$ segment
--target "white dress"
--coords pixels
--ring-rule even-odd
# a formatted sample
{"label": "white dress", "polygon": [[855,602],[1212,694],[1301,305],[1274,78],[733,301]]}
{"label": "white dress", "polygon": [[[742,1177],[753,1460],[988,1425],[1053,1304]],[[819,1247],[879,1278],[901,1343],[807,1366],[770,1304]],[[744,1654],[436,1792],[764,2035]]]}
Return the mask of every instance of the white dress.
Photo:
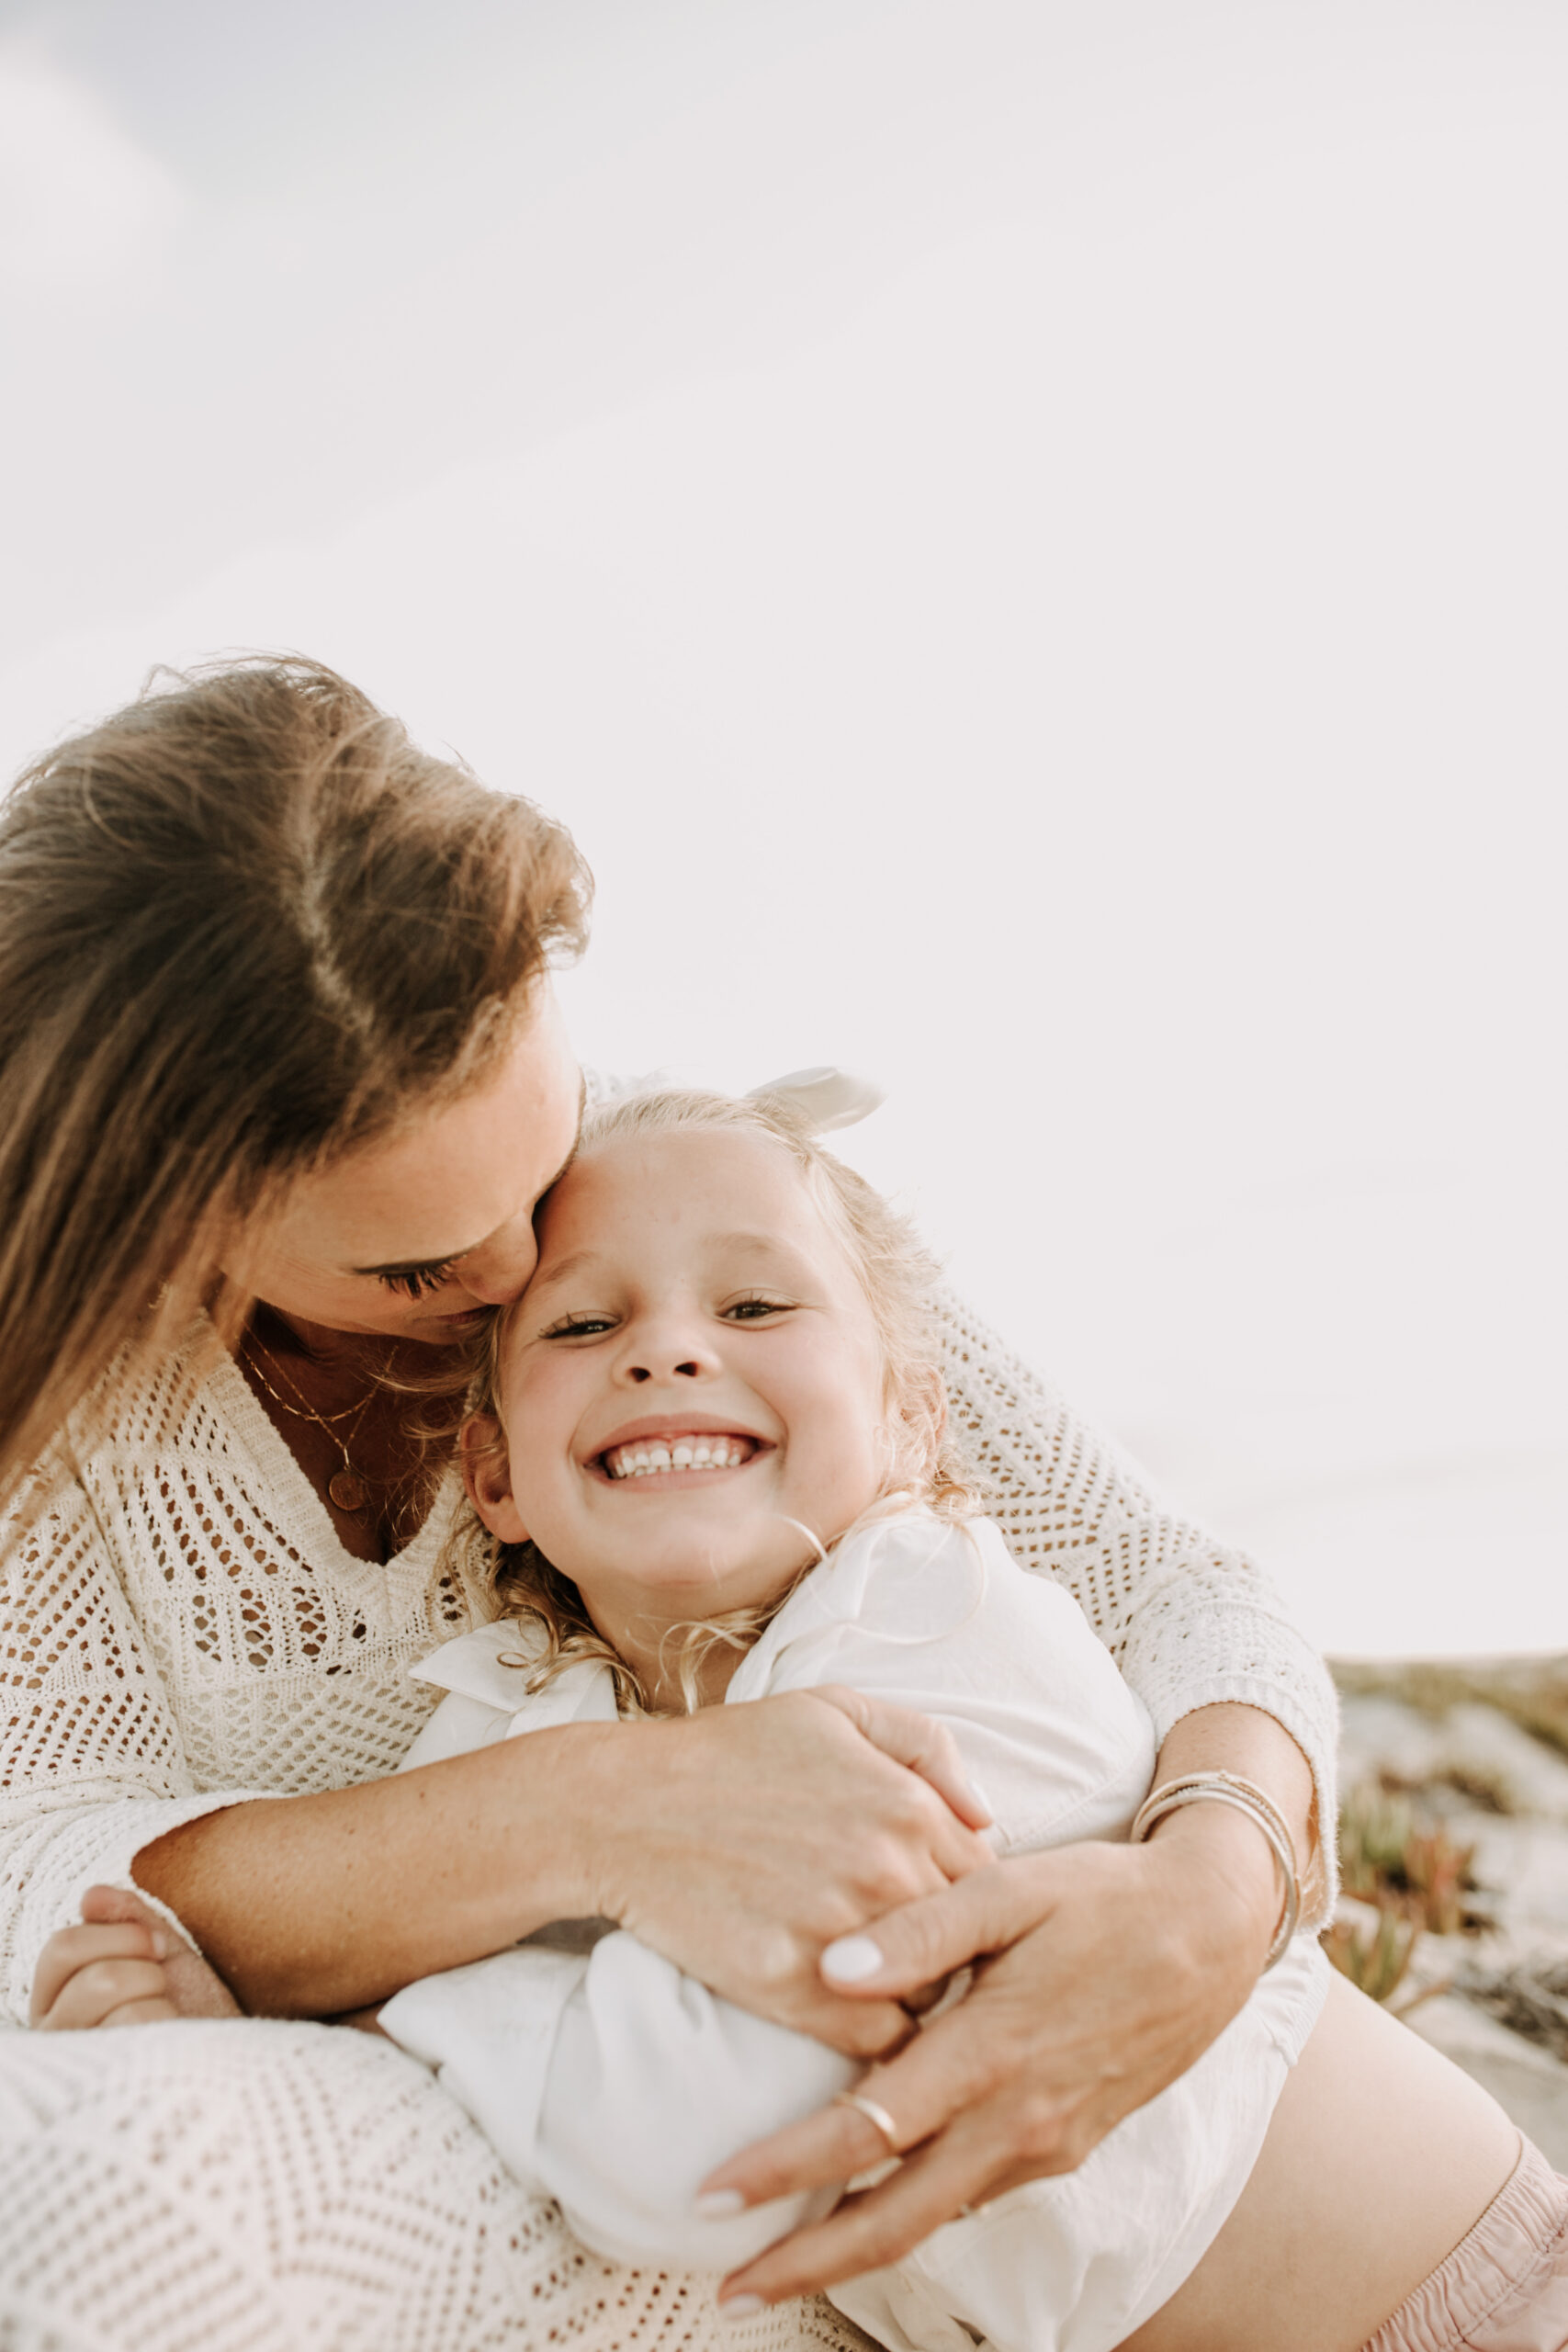
{"label": "white dress", "polygon": [[[617,2259],[724,2270],[744,2264],[817,2207],[802,2196],[716,2221],[693,2210],[702,2181],[745,2145],[813,2111],[856,2081],[855,2063],[718,1998],[627,1932],[609,1932],[585,1954],[538,1942],[411,1984],[380,2012],[388,2034],[434,2068],[522,2181],[554,2195],[582,2242]],[[952,1523],[911,1508],[852,1532],[804,1581],[736,1670],[726,1704],[834,1681],[913,1707],[945,1725],[993,1811],[997,1851],[1014,1855],[1092,1838],[1123,1838],[1152,1779],[1156,1750],[1150,1720],[1065,1589],[1020,1569],[991,1522]],[[830,2290],[830,2301],[896,2352],[1111,2352],[1189,2277],[1240,2196],[1281,2087],[1322,2007],[1328,1966],[1309,1933],[1261,1981],[1243,2011],[1185,2075],[1117,2127],[1073,2174],[1028,2185],[942,2230],[897,2266]],[[521,1670],[543,1647],[538,1627],[502,1621],[449,1642],[417,1674],[448,1693],[410,1754],[412,1767],[569,1722],[616,1719],[613,1677],[603,1661],[581,1661],[530,1697]]]}
{"label": "white dress", "polygon": [[[425,2068],[384,2043],[309,2024],[246,2021],[45,2037],[0,2029],[0,2352],[478,2352],[493,2345],[682,2352],[721,2341],[706,2278],[618,2266],[583,2251],[550,2203],[521,2189]],[[350,1785],[396,1770],[433,1705],[408,1668],[485,1611],[437,1559],[450,1494],[402,1554],[382,1566],[345,1554],[318,1498],[238,1372],[204,1327],[155,1374],[114,1382],[55,1446],[0,1558],[0,1671],[7,1698],[0,1767],[0,2018],[20,2026],[39,1950],[95,1881],[127,1883],[137,1850],[180,1822],[236,1800]],[[953,1416],[981,1472],[986,1504],[1021,1563],[1066,1586],[1149,1711],[1156,1738],[1190,1708],[1236,1699],[1273,1713],[1313,1760],[1323,1822],[1334,1822],[1335,1703],[1327,1675],[1251,1563],[1156,1507],[1134,1472],[955,1303],[942,1325]],[[815,2301],[723,2332],[726,2345],[850,2344],[854,2330]]]}

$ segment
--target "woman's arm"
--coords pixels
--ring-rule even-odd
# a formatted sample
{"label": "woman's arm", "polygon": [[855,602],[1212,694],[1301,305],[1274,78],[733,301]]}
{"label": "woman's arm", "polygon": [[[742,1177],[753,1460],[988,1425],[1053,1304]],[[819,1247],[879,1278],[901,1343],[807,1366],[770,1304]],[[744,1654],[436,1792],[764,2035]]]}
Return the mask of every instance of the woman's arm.
{"label": "woman's arm", "polygon": [[378,2001],[409,1982],[499,1951],[555,1918],[604,1916],[632,1928],[665,1956],[745,2006],[863,2055],[891,2046],[908,2024],[892,2002],[852,2003],[822,1983],[816,1967],[822,1946],[901,1902],[932,1892],[990,1857],[953,1807],[983,1819],[946,1739],[895,1707],[802,1694],[679,1722],[567,1726],[352,1789],[231,1807],[154,1840],[135,1858],[135,1883],[168,1905],[249,2008],[277,2014],[333,2014]]}

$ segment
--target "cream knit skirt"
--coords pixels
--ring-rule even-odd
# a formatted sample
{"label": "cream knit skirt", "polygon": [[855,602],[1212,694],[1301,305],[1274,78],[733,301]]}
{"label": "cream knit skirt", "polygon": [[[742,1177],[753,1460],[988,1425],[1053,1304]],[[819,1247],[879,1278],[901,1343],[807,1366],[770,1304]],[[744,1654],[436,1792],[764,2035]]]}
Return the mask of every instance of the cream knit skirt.
{"label": "cream knit skirt", "polygon": [[489,2352],[489,2347],[569,2347],[577,2352],[780,2352],[786,2346],[863,2348],[867,2339],[823,2302],[792,2303],[728,2327],[716,2312],[713,2278],[625,2269],[586,2252],[568,2233],[554,2205],[522,2189],[423,2067],[377,2039],[309,2023],[250,2021],[179,2023],[59,2036],[0,2030],[0,2352]]}

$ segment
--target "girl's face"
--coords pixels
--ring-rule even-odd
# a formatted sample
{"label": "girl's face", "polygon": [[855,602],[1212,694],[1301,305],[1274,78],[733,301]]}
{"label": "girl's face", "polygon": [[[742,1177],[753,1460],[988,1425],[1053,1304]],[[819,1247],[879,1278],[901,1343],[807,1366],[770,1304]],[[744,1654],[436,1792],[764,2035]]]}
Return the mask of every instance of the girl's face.
{"label": "girl's face", "polygon": [[634,1663],[668,1626],[771,1601],[811,1553],[803,1525],[827,1544],[874,1500],[883,1485],[887,1411],[882,1350],[857,1274],[786,1149],[761,1134],[696,1130],[608,1139],[577,1159],[549,1197],[541,1218],[539,1266],[504,1334],[499,1385],[504,1453],[470,1459],[470,1492],[488,1526],[507,1542],[529,1537],[576,1584],[599,1632]]}
{"label": "girl's face", "polygon": [[345,1333],[370,1333],[448,1344],[490,1307],[516,1299],[533,1270],[536,1252],[532,1213],[573,1149],[581,1114],[581,1081],[552,992],[545,989],[500,1066],[483,1085],[291,1186],[276,1213],[247,1229],[227,1269],[232,1278],[294,1322]]}

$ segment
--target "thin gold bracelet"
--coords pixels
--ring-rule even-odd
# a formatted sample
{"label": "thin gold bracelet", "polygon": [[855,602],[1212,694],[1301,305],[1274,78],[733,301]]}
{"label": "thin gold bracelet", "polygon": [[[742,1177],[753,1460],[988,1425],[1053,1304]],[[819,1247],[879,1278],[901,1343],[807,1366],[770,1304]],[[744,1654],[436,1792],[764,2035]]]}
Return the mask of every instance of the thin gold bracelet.
{"label": "thin gold bracelet", "polygon": [[1281,1914],[1263,1965],[1264,1973],[1277,1964],[1290,1946],[1300,1922],[1301,1883],[1290,1829],[1281,1813],[1263,1790],[1241,1776],[1221,1771],[1183,1775],[1153,1790],[1134,1818],[1130,1833],[1131,1843],[1145,1843],[1155,1827],[1171,1813],[1191,1804],[1213,1801],[1227,1804],[1254,1822],[1270,1847],[1284,1889]]}

